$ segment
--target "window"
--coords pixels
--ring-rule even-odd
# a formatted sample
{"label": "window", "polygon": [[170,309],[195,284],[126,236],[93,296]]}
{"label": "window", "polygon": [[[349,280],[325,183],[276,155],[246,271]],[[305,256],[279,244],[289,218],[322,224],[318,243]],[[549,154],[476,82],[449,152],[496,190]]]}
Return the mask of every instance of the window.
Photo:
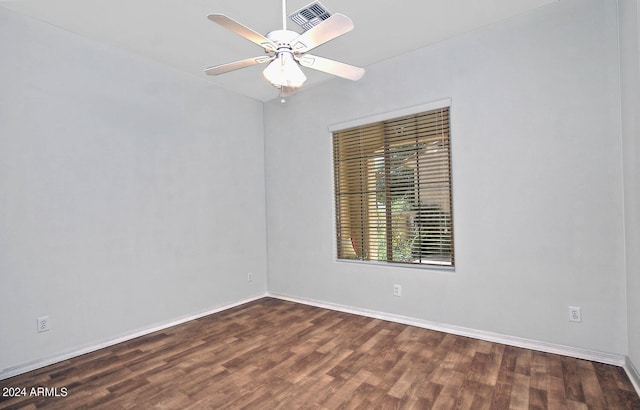
{"label": "window", "polygon": [[449,106],[389,120],[333,131],[337,249],[337,259],[429,265],[454,266],[451,184],[449,130]]}

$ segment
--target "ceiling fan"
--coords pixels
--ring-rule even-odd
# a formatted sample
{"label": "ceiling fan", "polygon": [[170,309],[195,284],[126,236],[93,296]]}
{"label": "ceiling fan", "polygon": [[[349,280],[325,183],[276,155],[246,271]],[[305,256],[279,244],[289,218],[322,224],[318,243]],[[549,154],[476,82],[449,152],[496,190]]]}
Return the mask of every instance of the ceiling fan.
{"label": "ceiling fan", "polygon": [[207,68],[204,72],[209,75],[217,75],[258,64],[269,63],[263,72],[266,79],[274,86],[279,89],[281,98],[292,95],[307,80],[299,65],[355,81],[359,80],[364,75],[365,69],[340,62],[309,54],[309,51],[337,37],[350,31],[354,28],[353,22],[346,16],[337,13],[332,15],[313,27],[301,34],[287,29],[286,0],[282,0],[283,22],[283,29],[269,32],[264,36],[234,20],[222,14],[212,14],[207,16],[210,20],[239,35],[263,48],[266,55],[246,59]]}

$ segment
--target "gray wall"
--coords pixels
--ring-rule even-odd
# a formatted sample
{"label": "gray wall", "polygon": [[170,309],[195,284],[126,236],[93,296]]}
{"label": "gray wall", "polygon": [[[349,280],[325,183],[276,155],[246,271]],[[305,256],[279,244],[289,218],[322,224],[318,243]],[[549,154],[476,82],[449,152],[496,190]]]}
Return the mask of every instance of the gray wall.
{"label": "gray wall", "polygon": [[629,355],[637,369],[640,369],[640,251],[640,183],[640,169],[639,165],[640,157],[640,120],[640,8],[638,0],[619,0],[621,64],[622,113],[622,129],[624,162],[625,222],[627,285],[628,324],[629,340]]}
{"label": "gray wall", "polygon": [[[116,49],[107,47],[0,8],[0,253],[0,375],[3,369],[89,346],[159,324],[265,293],[266,289],[266,251],[262,104],[208,85],[197,78],[184,75]],[[52,331],[36,334],[36,316],[49,315]],[[248,271],[254,272],[255,281],[247,283]]]}
{"label": "gray wall", "polygon": [[[287,104],[270,103],[265,106],[269,291],[278,293],[587,349],[622,354],[627,354],[627,319],[624,252],[623,189],[621,159],[619,69],[617,49],[617,2],[597,0],[565,0],[516,18],[369,67],[364,79],[357,83],[337,80],[295,95]],[[373,266],[335,261],[331,140],[327,129],[329,125],[451,97],[451,122],[456,271]],[[568,305],[582,307],[583,324],[568,322]],[[392,284],[403,285],[403,297],[392,297]]]}

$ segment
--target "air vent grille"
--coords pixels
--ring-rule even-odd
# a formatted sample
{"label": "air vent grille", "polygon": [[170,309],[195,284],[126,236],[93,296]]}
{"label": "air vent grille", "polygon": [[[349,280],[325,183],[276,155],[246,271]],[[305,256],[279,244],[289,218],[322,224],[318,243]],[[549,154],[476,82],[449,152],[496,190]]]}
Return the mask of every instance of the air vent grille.
{"label": "air vent grille", "polygon": [[316,1],[306,6],[289,16],[290,19],[306,31],[330,17],[331,13],[319,2]]}

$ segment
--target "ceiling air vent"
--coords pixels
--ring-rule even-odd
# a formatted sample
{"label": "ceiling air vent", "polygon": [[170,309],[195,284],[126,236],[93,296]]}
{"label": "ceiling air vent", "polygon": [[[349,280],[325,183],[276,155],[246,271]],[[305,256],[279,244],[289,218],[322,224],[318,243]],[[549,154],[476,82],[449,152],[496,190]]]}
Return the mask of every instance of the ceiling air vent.
{"label": "ceiling air vent", "polygon": [[316,1],[306,6],[289,16],[290,19],[301,27],[306,31],[330,17],[331,13],[320,2]]}

